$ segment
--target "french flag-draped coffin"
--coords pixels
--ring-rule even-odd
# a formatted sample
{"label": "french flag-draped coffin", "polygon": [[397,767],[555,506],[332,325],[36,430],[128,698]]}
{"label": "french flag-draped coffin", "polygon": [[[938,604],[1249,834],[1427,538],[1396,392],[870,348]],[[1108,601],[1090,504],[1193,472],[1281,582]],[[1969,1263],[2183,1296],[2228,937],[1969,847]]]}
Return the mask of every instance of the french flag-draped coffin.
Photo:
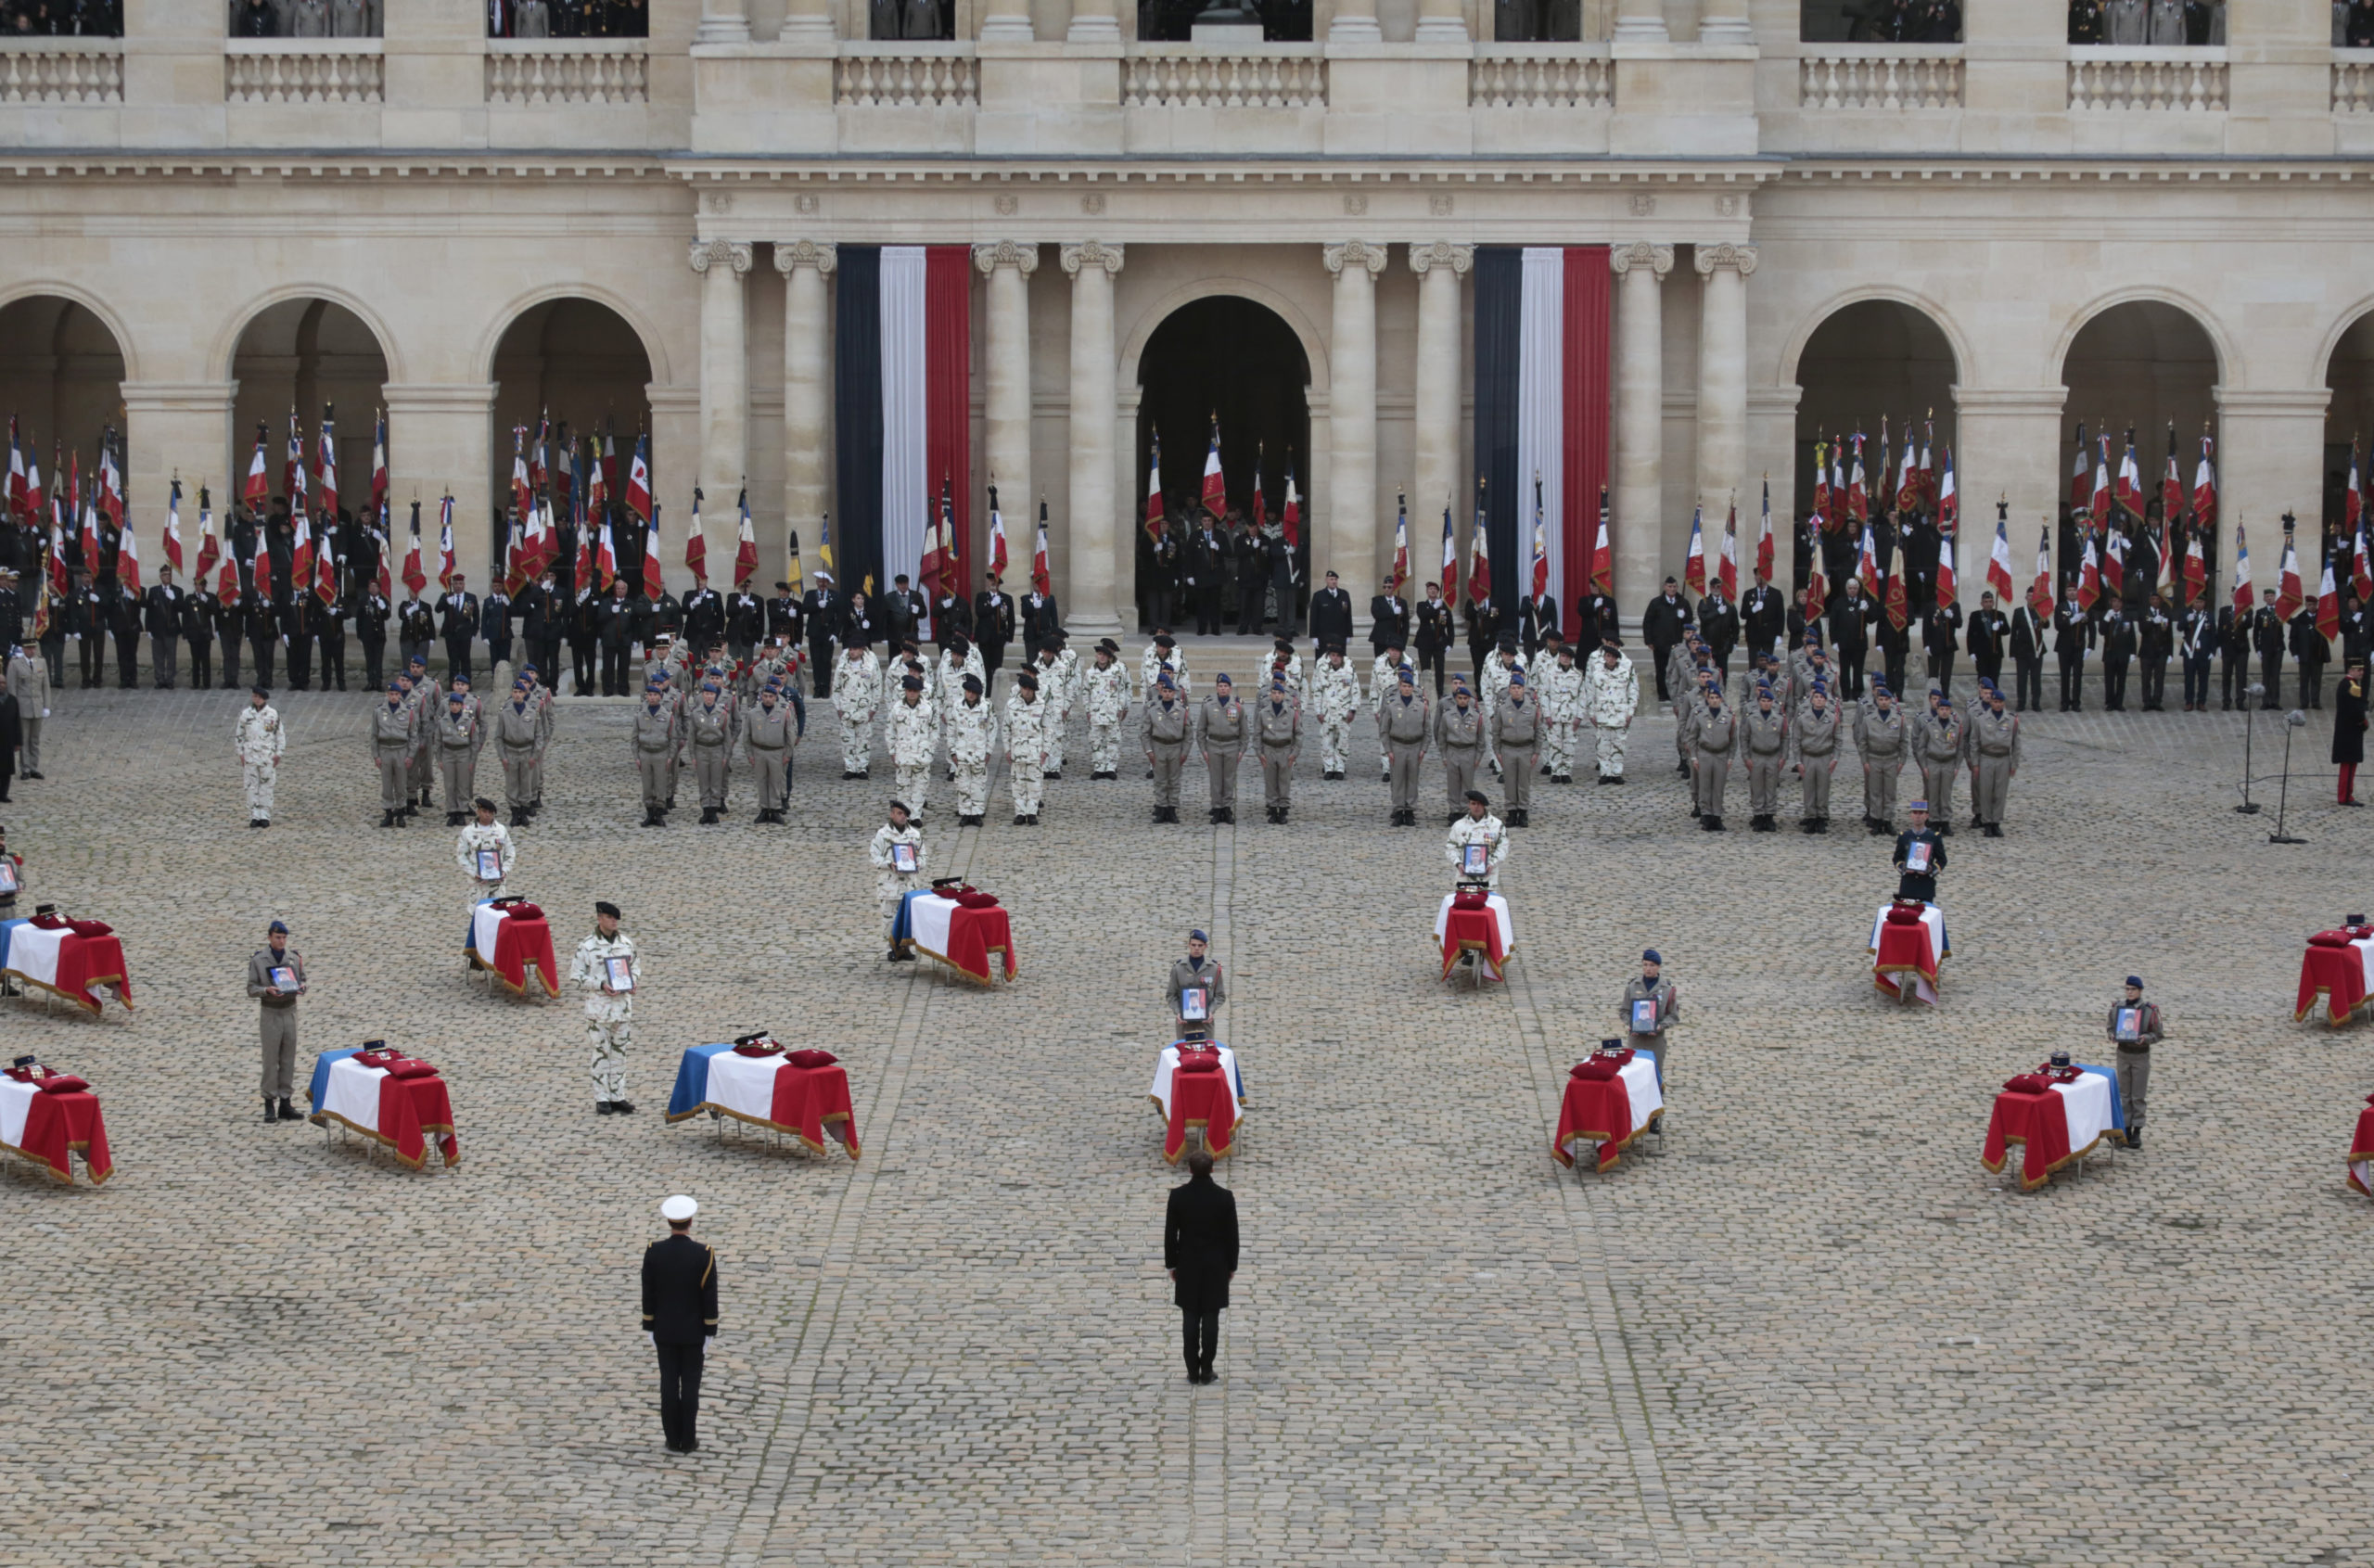
{"label": "french flag-draped coffin", "polygon": [[[1607,247],[1479,247],[1474,264],[1474,447],[1488,534],[1493,599],[1510,613],[1529,584],[1535,477],[1538,474],[1549,564],[1549,591],[1556,604],[1568,605],[1584,591],[1596,534],[1600,491],[1607,482],[1610,407],[1611,272]],[[1425,506],[1438,506],[1444,498],[1426,498]]]}
{"label": "french flag-draped coffin", "polygon": [[843,247],[839,249],[836,307],[836,469],[839,513],[833,529],[841,592],[859,592],[871,575],[877,593],[903,572],[923,590],[920,571],[927,523],[946,480],[952,491],[952,541],[959,593],[971,581],[969,407],[971,259],[968,247]]}

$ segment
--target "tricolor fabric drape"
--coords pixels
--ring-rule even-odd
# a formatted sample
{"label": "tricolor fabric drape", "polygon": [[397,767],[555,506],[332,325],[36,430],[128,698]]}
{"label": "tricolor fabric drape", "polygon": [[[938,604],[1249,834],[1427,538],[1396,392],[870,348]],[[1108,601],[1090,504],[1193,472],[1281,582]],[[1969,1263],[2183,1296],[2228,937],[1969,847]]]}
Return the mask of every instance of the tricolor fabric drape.
{"label": "tricolor fabric drape", "polygon": [[917,580],[925,531],[945,484],[952,494],[952,546],[959,559],[960,583],[969,584],[972,474],[969,444],[971,261],[967,247],[842,247],[836,284],[836,488],[840,508],[832,531],[843,592],[861,591],[870,576],[877,594],[900,573]]}
{"label": "tricolor fabric drape", "polygon": [[1476,475],[1484,480],[1495,602],[1511,612],[1530,580],[1536,476],[1539,477],[1551,593],[1564,606],[1582,592],[1597,526],[1600,491],[1608,480],[1612,289],[1607,247],[1479,247],[1474,267],[1474,442]]}

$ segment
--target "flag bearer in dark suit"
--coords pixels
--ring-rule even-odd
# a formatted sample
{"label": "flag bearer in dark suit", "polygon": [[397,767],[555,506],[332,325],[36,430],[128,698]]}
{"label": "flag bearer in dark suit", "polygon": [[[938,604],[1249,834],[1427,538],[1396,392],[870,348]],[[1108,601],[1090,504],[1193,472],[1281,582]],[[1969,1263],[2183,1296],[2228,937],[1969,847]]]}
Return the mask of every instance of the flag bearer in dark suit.
{"label": "flag bearer in dark suit", "polygon": [[1230,1282],[1240,1263],[1239,1232],[1234,1194],[1211,1180],[1212,1156],[1200,1147],[1188,1155],[1191,1181],[1169,1192],[1164,1240],[1165,1265],[1174,1282],[1174,1300],[1182,1316],[1182,1347],[1190,1383],[1207,1383],[1217,1381],[1212,1367],[1218,1346],[1219,1312],[1230,1306]]}
{"label": "flag bearer in dark suit", "polygon": [[720,1317],[718,1268],[714,1250],[693,1240],[688,1232],[698,1205],[690,1196],[675,1195],[664,1201],[660,1210],[670,1228],[670,1236],[647,1247],[642,1265],[642,1323],[657,1352],[660,1374],[660,1413],[667,1448],[676,1452],[696,1452],[699,1393],[707,1340],[717,1335]]}

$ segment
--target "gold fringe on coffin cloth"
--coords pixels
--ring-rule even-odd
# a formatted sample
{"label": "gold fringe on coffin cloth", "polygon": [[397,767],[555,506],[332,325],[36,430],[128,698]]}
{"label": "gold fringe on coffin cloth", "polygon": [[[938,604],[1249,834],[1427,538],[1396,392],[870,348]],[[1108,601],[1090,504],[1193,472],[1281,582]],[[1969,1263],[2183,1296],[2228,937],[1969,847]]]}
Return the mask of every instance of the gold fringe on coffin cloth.
{"label": "gold fringe on coffin cloth", "polygon": [[307,1119],[314,1125],[325,1127],[333,1121],[356,1133],[387,1148],[396,1160],[413,1169],[423,1169],[428,1151],[436,1147],[449,1168],[460,1163],[458,1154],[447,1152],[438,1147],[434,1134],[453,1135],[454,1130],[451,1124],[423,1125],[424,1156],[416,1159],[404,1155],[391,1139],[376,1130],[363,1127],[337,1113],[324,1110],[312,1113]]}
{"label": "gold fringe on coffin cloth", "polygon": [[[2026,1178],[2023,1169],[2022,1183],[2023,1191],[2033,1191],[2046,1184],[2052,1176],[2071,1164],[2083,1158],[2108,1141],[2114,1129],[2107,1129],[2084,1148],[2074,1152],[2048,1166],[2043,1176],[2033,1180]],[[1982,1155],[1981,1166],[1990,1174],[1999,1174],[2010,1162],[2010,1150],[2015,1147],[2024,1149],[2025,1135],[2006,1135],[2006,1157],[2000,1161],[1990,1163]]]}
{"label": "gold fringe on coffin cloth", "polygon": [[85,1176],[90,1185],[96,1186],[103,1184],[115,1173],[112,1164],[105,1172],[94,1172],[89,1164],[87,1141],[68,1142],[67,1170],[62,1174],[45,1159],[18,1146],[0,1143],[0,1153],[16,1156],[35,1166],[54,1180],[70,1186],[73,1184],[72,1168],[72,1156],[78,1153],[83,1156]]}
{"label": "gold fringe on coffin cloth", "polygon": [[[473,970],[484,970],[514,995],[523,996],[527,993],[524,985],[514,985],[492,964],[481,959],[474,948],[464,950]],[[559,993],[556,977],[545,975],[542,964],[523,964],[523,975],[529,968],[533,968],[548,997],[556,999]]]}
{"label": "gold fringe on coffin cloth", "polygon": [[[991,988],[998,984],[1004,966],[996,961],[1005,956],[1007,950],[1001,947],[989,947],[985,953],[991,961],[988,965],[988,976],[976,975],[958,965],[943,955],[923,947],[911,938],[901,938],[901,946],[910,950],[920,953],[976,985]],[[1014,974],[1019,975],[1018,962]],[[1013,976],[1005,976],[1009,983]]]}
{"label": "gold fringe on coffin cloth", "polygon": [[[789,1136],[810,1152],[821,1155],[831,1152],[825,1146],[807,1138],[802,1129],[744,1113],[712,1102],[703,1102],[685,1113],[664,1116],[665,1122],[670,1125],[696,1116],[705,1111]],[[854,1136],[854,1121],[851,1114],[836,1112],[822,1116],[823,1125],[848,1122]],[[861,1153],[857,1140],[853,1137],[841,1149],[854,1162],[860,1159]]]}
{"label": "gold fringe on coffin cloth", "polygon": [[[74,1003],[95,1016],[102,1015],[104,1001],[94,1001],[87,994],[66,991],[13,968],[0,970],[0,977],[13,978],[32,986]],[[121,986],[126,982],[127,976],[121,975],[88,977],[85,989],[109,985]],[[128,1013],[134,1010],[132,1001],[119,989],[114,995]]]}
{"label": "gold fringe on coffin cloth", "polygon": [[2370,991],[2355,1007],[2337,1013],[2333,1011],[2329,988],[2318,987],[2306,1003],[2295,1012],[2295,1023],[2303,1021],[2312,1013],[2319,1001],[2326,1004],[2329,1026],[2338,1027],[2353,1020],[2359,1013],[2374,1010],[2374,991]]}
{"label": "gold fringe on coffin cloth", "polygon": [[[1569,1133],[1564,1144],[1554,1149],[1553,1153],[1570,1168],[1576,1161],[1570,1148],[1576,1141],[1589,1140],[1606,1142],[1610,1135],[1598,1130],[1578,1128]],[[1615,1142],[1618,1158],[1640,1135],[1656,1129],[1664,1113],[1661,1108],[1641,1127],[1627,1133]],[[1614,1162],[1610,1162],[1604,1168],[1613,1168]]]}

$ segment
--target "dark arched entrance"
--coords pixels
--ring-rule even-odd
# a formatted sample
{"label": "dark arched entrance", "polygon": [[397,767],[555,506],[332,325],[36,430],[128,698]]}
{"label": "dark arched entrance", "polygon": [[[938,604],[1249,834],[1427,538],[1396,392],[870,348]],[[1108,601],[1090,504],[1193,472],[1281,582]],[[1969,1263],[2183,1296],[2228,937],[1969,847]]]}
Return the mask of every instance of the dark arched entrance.
{"label": "dark arched entrance", "polygon": [[[236,387],[224,503],[242,495],[257,441],[262,441],[268,498],[260,508],[242,503],[230,516],[226,542],[251,585],[260,538],[268,564],[268,587],[276,596],[290,593],[293,549],[288,452],[292,425],[303,453],[303,503],[317,532],[337,522],[339,552],[350,572],[367,580],[378,568],[377,550],[367,526],[376,431],[388,370],[384,349],[371,325],[343,305],[318,297],[280,300],[257,313],[242,330],[233,358],[232,376]],[[331,420],[338,494],[325,494],[321,483],[323,423]],[[428,501],[433,542],[435,500]]]}
{"label": "dark arched entrance", "polygon": [[[1140,359],[1141,398],[1133,474],[1146,475],[1154,441],[1160,437],[1165,515],[1182,542],[1199,524],[1199,497],[1213,422],[1217,417],[1229,517],[1248,525],[1254,512],[1257,466],[1270,529],[1280,527],[1289,466],[1302,496],[1309,495],[1308,360],[1291,325],[1270,309],[1243,297],[1212,296],[1184,304],[1154,330]],[[1138,529],[1136,599],[1144,624],[1154,624],[1159,582],[1152,542]],[[1295,624],[1308,599],[1311,522],[1304,517],[1296,551]],[[1221,607],[1229,627],[1237,626],[1240,605],[1237,573],[1232,562]],[[1194,626],[1194,607],[1181,595],[1170,600],[1169,623],[1183,630]],[[1137,491],[1142,516],[1143,478]]]}
{"label": "dark arched entrance", "polygon": [[[491,560],[504,560],[517,440],[526,442],[532,474],[535,444],[549,422],[546,489],[559,532],[557,562],[575,563],[577,539],[571,517],[578,472],[601,462],[618,570],[640,593],[645,541],[640,526],[628,527],[623,495],[636,442],[650,427],[649,356],[632,325],[606,305],[579,298],[560,298],[531,306],[506,328],[495,350],[491,376],[496,384],[490,451],[492,461],[491,513],[494,529]],[[687,519],[662,519],[678,543],[679,560]],[[711,509],[732,509],[734,495],[705,498]],[[588,515],[589,529],[597,535],[603,516]],[[655,473],[661,454],[651,455]]]}
{"label": "dark arched entrance", "polygon": [[[2115,482],[2129,431],[2133,430],[2147,520],[2139,532],[2128,524],[2123,598],[2130,607],[2139,606],[2166,575],[2169,556],[2181,556],[2189,538],[2189,512],[2172,519],[2163,518],[2162,484],[2171,444],[2176,452],[2181,491],[2189,497],[2202,435],[2213,429],[2215,412],[2213,389],[2220,376],[2215,345],[2197,320],[2177,306],[2156,300],[2129,300],[2113,306],[2084,324],[2064,359],[2062,380],[2067,389],[2059,468],[2063,487],[2070,482],[2077,427],[2082,424],[2098,465],[2102,433],[2110,436],[2109,472]],[[2056,571],[2064,583],[2073,580],[2081,553],[2076,527],[2066,517],[2057,532]],[[2202,533],[2208,584],[2207,603],[2215,604],[2219,554],[2214,522]]]}
{"label": "dark arched entrance", "polygon": [[[0,356],[0,391],[27,459],[37,465],[45,494],[64,494],[66,473],[78,459],[87,493],[96,473],[104,433],[113,428],[120,443],[127,437],[121,388],[125,370],[122,351],[107,324],[81,303],[56,296],[33,296],[0,307],[0,342],[9,346]],[[30,621],[38,585],[34,579],[50,517],[39,515],[22,528],[0,527],[0,565],[26,574],[19,590],[22,611]],[[104,530],[103,571],[112,572],[113,544]],[[137,504],[154,511],[158,498],[142,496]]]}

